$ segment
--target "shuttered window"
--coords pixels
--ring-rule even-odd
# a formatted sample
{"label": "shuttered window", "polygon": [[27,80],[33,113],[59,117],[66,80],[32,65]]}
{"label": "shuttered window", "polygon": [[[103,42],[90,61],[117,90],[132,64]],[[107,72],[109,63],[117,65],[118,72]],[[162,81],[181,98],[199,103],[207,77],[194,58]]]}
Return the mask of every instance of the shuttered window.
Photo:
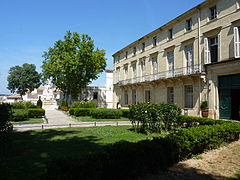
{"label": "shuttered window", "polygon": [[234,27],[234,50],[235,58],[239,58],[240,56],[240,34],[238,33],[240,33],[239,29],[240,29],[239,27]]}

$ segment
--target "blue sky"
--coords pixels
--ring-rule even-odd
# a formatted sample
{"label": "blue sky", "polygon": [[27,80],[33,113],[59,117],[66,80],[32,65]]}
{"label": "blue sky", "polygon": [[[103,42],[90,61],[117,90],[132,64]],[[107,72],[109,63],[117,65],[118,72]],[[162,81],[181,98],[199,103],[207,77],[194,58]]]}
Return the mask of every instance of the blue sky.
{"label": "blue sky", "polygon": [[[132,42],[152,31],[188,10],[204,1],[202,0],[183,0],[185,1],[173,0],[169,1],[163,0],[123,0],[119,1],[107,0],[88,0],[86,1],[78,0],[12,0],[1,0],[0,3],[0,93],[10,93],[7,89],[7,77],[9,68],[16,65],[21,65],[24,63],[31,63],[36,65],[39,72],[41,72],[42,56],[43,52],[53,45],[55,41],[62,39],[67,30],[81,34],[89,34],[94,40],[96,47],[106,50],[107,68],[113,68],[112,58],[112,54]],[[103,73],[98,79],[91,84],[95,85],[104,85],[105,81]]]}

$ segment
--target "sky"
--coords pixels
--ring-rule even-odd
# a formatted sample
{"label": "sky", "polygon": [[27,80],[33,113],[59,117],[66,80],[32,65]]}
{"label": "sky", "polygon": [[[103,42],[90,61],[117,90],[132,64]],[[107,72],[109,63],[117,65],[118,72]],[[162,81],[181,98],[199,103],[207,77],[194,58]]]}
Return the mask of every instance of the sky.
{"label": "sky", "polygon": [[[1,0],[0,3],[0,94],[11,94],[7,87],[7,78],[10,67],[26,63],[35,64],[38,72],[41,72],[41,67],[43,59],[42,56],[43,52],[48,50],[49,47],[53,47],[55,41],[62,40],[67,30],[81,34],[87,34],[91,36],[94,41],[96,48],[102,49],[106,49],[107,68],[113,68],[113,61],[112,54],[131,43],[163,25],[186,11],[203,2],[203,0],[173,0],[169,1],[163,0],[121,0],[116,1],[110,0],[38,0]],[[105,73],[102,73],[97,80],[93,81],[91,85],[105,85]]]}

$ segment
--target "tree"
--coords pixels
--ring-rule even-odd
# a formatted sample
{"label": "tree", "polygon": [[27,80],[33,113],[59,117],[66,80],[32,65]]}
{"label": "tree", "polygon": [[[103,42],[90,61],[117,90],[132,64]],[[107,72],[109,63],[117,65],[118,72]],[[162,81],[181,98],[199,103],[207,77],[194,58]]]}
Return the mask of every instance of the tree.
{"label": "tree", "polygon": [[44,79],[50,79],[55,86],[59,89],[64,92],[66,99],[70,95],[75,99],[81,91],[81,89],[86,87],[91,81],[97,79],[99,73],[103,72],[106,66],[105,50],[95,49],[94,43],[90,36],[85,34],[79,35],[78,33],[74,32],[67,31],[66,35],[64,36],[64,40],[60,40],[56,41],[53,48],[49,48],[47,52],[44,52],[43,56],[45,59],[42,66],[43,73]]}
{"label": "tree", "polygon": [[41,83],[40,81],[41,77],[41,73],[40,75],[36,70],[36,66],[33,64],[28,64],[26,63],[21,66],[15,66],[10,68],[8,77],[7,78],[8,82],[8,86],[7,88],[13,93],[17,92],[18,93],[21,95],[21,98],[26,92],[30,91],[30,92],[39,87]]}

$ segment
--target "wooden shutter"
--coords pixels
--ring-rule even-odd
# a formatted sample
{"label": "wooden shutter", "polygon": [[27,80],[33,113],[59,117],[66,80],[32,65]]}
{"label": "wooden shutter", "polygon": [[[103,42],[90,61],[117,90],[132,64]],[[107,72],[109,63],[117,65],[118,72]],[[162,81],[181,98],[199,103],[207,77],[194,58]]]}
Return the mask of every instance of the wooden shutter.
{"label": "wooden shutter", "polygon": [[218,37],[218,61],[222,60],[221,59],[221,35],[219,32]]}
{"label": "wooden shutter", "polygon": [[210,54],[209,45],[208,38],[204,38],[204,64],[208,64],[210,61]]}
{"label": "wooden shutter", "polygon": [[240,56],[240,43],[239,32],[239,28],[238,27],[234,27],[234,50],[235,58],[239,58]]}

